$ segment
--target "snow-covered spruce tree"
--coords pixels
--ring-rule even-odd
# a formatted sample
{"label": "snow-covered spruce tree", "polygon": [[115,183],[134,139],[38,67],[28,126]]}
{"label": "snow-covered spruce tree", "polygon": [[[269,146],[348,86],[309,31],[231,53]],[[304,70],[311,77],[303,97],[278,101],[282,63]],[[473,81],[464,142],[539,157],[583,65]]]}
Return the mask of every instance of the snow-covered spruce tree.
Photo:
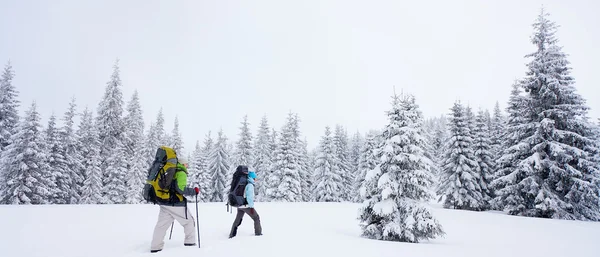
{"label": "snow-covered spruce tree", "polygon": [[227,149],[227,138],[221,129],[218,134],[217,140],[214,146],[210,156],[209,161],[208,168],[211,175],[211,187],[209,200],[212,202],[218,202],[223,201],[227,198],[225,196],[229,189],[230,185],[227,180],[227,174],[231,166],[230,161],[230,155]]}
{"label": "snow-covered spruce tree", "polygon": [[343,181],[341,190],[342,192],[341,197],[343,201],[351,200],[352,194],[352,187],[354,175],[351,171],[350,158],[350,152],[348,146],[348,140],[347,133],[343,126],[337,125],[335,129],[333,140],[334,144],[334,152],[337,158],[338,171],[339,171]]}
{"label": "snow-covered spruce tree", "polygon": [[51,170],[47,164],[47,160],[42,129],[40,122],[41,119],[34,102],[16,128],[16,133],[11,136],[9,140],[10,143],[3,152],[2,164],[6,169],[6,183],[4,199],[2,199],[2,203],[9,204],[49,204],[55,195],[53,191],[57,186],[52,179]]}
{"label": "snow-covered spruce tree", "polygon": [[[14,76],[10,60],[6,65],[2,75],[0,78],[0,157],[10,143],[10,136],[16,133],[16,127],[19,121],[19,117],[18,112],[19,102],[17,98],[19,93],[12,84],[12,80]],[[4,186],[6,183],[5,179],[7,175],[2,175],[7,172],[5,167],[0,167],[0,199],[2,199]]]}
{"label": "snow-covered spruce tree", "polygon": [[299,158],[300,162],[301,170],[300,176],[302,181],[301,182],[302,198],[304,202],[310,202],[313,198],[313,170],[311,166],[309,154],[307,147],[307,142],[305,138],[304,140],[300,141],[300,148],[299,152],[300,154]]}
{"label": "snow-covered spruce tree", "polygon": [[446,127],[447,122],[446,117],[442,114],[439,118],[435,119],[435,125],[433,133],[433,139],[431,142],[431,146],[433,158],[431,159],[434,161],[436,180],[435,184],[439,186],[439,178],[442,171],[443,162],[443,158],[445,151],[445,146],[448,139],[449,138],[447,126]]}
{"label": "snow-covered spruce tree", "polygon": [[200,171],[200,175],[198,183],[199,185],[199,189],[203,192],[200,196],[200,199],[205,202],[211,201],[210,200],[212,185],[212,174],[209,169],[209,164],[210,156],[212,152],[213,148],[213,140],[211,135],[212,131],[209,131],[206,136],[202,150],[202,155],[204,159],[204,164]]}
{"label": "snow-covered spruce tree", "polygon": [[[200,188],[199,184],[203,182],[203,183],[207,183],[206,181],[202,181],[202,173],[205,169],[206,163],[205,157],[202,151],[202,148],[199,141],[196,141],[195,147],[192,153],[191,158],[189,162],[188,177],[188,184],[192,186],[197,186]],[[199,196],[199,201],[203,200],[202,199],[202,195]],[[202,191],[201,194],[205,194],[207,192]]]}
{"label": "snow-covered spruce tree", "polygon": [[163,112],[161,107],[156,117],[156,122],[151,122],[149,128],[148,132],[146,136],[146,146],[145,146],[147,153],[146,152],[147,160],[147,167],[150,167],[155,157],[158,147],[163,146],[168,146],[168,138],[164,128],[164,117]]}
{"label": "snow-covered spruce tree", "polygon": [[15,134],[19,119],[18,109],[20,103],[17,98],[19,94],[12,82],[15,75],[10,60],[5,67],[2,75],[0,78],[0,153],[10,144],[10,140],[11,135]]}
{"label": "snow-covered spruce tree", "polygon": [[377,158],[382,161],[372,170],[367,173],[366,180],[365,200],[359,211],[360,226],[364,237],[381,240],[417,243],[422,240],[432,239],[444,235],[443,228],[422,202],[432,198],[429,188],[432,182],[431,173],[432,161],[424,155],[426,143],[422,126],[423,119],[413,96],[394,96],[393,107],[388,113],[389,123],[385,128],[382,135],[383,141],[379,146],[377,152]]}
{"label": "snow-covered spruce tree", "polygon": [[111,78],[107,84],[104,95],[98,107],[98,115],[96,119],[100,144],[100,151],[101,163],[100,167],[103,181],[104,203],[109,204],[120,204],[125,202],[125,197],[128,190],[125,185],[125,179],[127,171],[126,162],[122,159],[125,155],[124,134],[123,107],[124,103],[121,88],[121,81],[119,73],[118,60],[114,66]]}
{"label": "snow-covered spruce tree", "polygon": [[[271,143],[271,136],[267,118],[268,117],[264,116],[263,117],[260,124],[254,149],[255,158],[254,159],[254,164],[253,166],[257,174],[261,179],[263,181],[267,181],[267,179],[271,174],[271,170],[273,162],[273,152],[270,145]],[[256,187],[257,195],[257,199],[264,200],[266,194],[266,190],[267,186],[262,183],[257,183]]]}
{"label": "snow-covered spruce tree", "polygon": [[84,173],[84,180],[80,195],[81,195],[80,204],[99,204],[104,203],[102,192],[102,175],[100,167],[101,162],[100,157],[100,142],[98,136],[97,128],[93,124],[93,114],[87,107],[83,112],[79,127],[77,133],[78,138],[81,146],[80,151],[82,158],[82,166]]}
{"label": "snow-covered spruce tree", "polygon": [[302,194],[301,190],[302,186],[300,172],[301,169],[299,161],[298,142],[296,141],[295,134],[296,127],[295,116],[291,113],[289,113],[286,124],[283,127],[281,133],[278,137],[279,141],[278,146],[275,152],[275,159],[273,172],[271,178],[270,178],[268,194],[270,200],[274,201],[291,202],[297,202],[302,200]]}
{"label": "snow-covered spruce tree", "polygon": [[55,183],[57,187],[50,191],[53,194],[48,197],[49,203],[60,204],[68,204],[71,196],[78,192],[73,192],[77,189],[73,187],[74,183],[73,179],[67,171],[69,168],[64,157],[64,148],[63,141],[61,140],[59,131],[56,125],[56,117],[53,113],[49,118],[47,127],[44,133],[45,143],[43,144],[47,163],[49,169],[50,179]]}
{"label": "snow-covered spruce tree", "polygon": [[337,156],[335,153],[335,148],[330,127],[327,126],[320,142],[318,154],[316,159],[315,170],[315,180],[314,197],[316,202],[338,202],[342,201],[342,189],[343,183],[338,164]]}
{"label": "snow-covered spruce tree", "polygon": [[474,143],[474,148],[476,160],[478,164],[480,174],[479,181],[480,187],[481,187],[485,205],[483,209],[489,209],[489,203],[493,197],[493,193],[490,186],[491,181],[495,172],[494,168],[495,168],[491,151],[491,142],[489,136],[490,134],[487,120],[486,119],[486,114],[480,109],[475,119],[474,136],[475,134]]}
{"label": "snow-covered spruce tree", "polygon": [[233,170],[239,165],[243,165],[247,166],[252,170],[255,168],[253,167],[254,161],[253,138],[250,128],[250,125],[246,114],[241,122],[240,133],[238,134],[239,138],[236,144],[234,156],[234,165]]}
{"label": "snow-covered spruce tree", "polygon": [[506,130],[502,135],[501,146],[501,150],[495,164],[496,169],[494,179],[490,185],[495,194],[495,198],[492,200],[491,207],[497,210],[503,210],[505,205],[517,205],[524,200],[518,193],[514,191],[514,187],[507,188],[508,184],[524,178],[524,174],[516,168],[520,159],[524,159],[527,153],[525,145],[521,143],[524,139],[533,133],[532,127],[527,123],[523,113],[528,107],[529,101],[522,93],[522,87],[519,82],[515,82],[512,87],[506,110],[508,115],[507,117]]}
{"label": "snow-covered spruce tree", "polygon": [[138,90],[135,90],[128,104],[127,109],[127,115],[125,118],[125,135],[124,140],[126,156],[127,173],[125,179],[126,187],[128,188],[126,196],[125,202],[129,204],[134,204],[141,203],[143,199],[141,193],[147,177],[147,161],[146,151],[144,143],[144,125],[143,114],[139,100]]}
{"label": "snow-covered spruce tree", "polygon": [[441,182],[438,189],[439,201],[444,200],[444,208],[462,209],[469,210],[482,210],[485,204],[480,184],[480,174],[478,168],[478,164],[473,149],[473,141],[469,127],[467,113],[461,103],[456,102],[451,109],[452,112],[449,118],[449,123],[450,137],[446,147],[446,150],[442,172]]}
{"label": "snow-covered spruce tree", "polygon": [[359,194],[355,183],[357,178],[356,177],[358,172],[361,149],[364,144],[364,140],[362,136],[359,132],[356,132],[352,138],[350,142],[349,152],[350,164],[350,168],[352,175],[352,188],[350,192],[350,198],[349,200],[354,202],[359,198]]}
{"label": "snow-covered spruce tree", "polygon": [[72,98],[68,108],[63,117],[63,125],[60,130],[60,140],[62,141],[64,158],[65,163],[68,168],[62,172],[70,177],[72,181],[71,195],[67,198],[65,198],[69,204],[78,204],[81,197],[81,188],[83,185],[84,174],[82,164],[82,158],[80,150],[81,146],[75,132],[74,123],[74,119],[77,114],[77,107],[75,98]]}
{"label": "snow-covered spruce tree", "polygon": [[168,138],[168,146],[169,146],[174,149],[177,154],[184,154],[184,148],[182,136],[179,130],[179,121],[177,116],[176,115],[174,122],[174,126],[171,134]]}
{"label": "snow-covered spruce tree", "polygon": [[374,169],[378,163],[376,151],[380,143],[379,138],[379,132],[375,131],[370,131],[367,135],[364,143],[361,149],[359,160],[358,169],[355,177],[354,186],[354,190],[358,193],[355,198],[354,202],[362,203],[365,199],[363,198],[365,187],[365,179],[367,172]]}
{"label": "snow-covered spruce tree", "polygon": [[523,153],[517,160],[517,167],[508,175],[498,178],[505,186],[500,193],[504,209],[513,215],[560,219],[600,221],[599,186],[600,177],[596,157],[598,153],[598,146],[595,140],[592,126],[587,116],[588,109],[583,98],[577,93],[574,86],[575,80],[570,74],[569,60],[559,45],[555,34],[557,29],[556,24],[548,19],[548,14],[543,9],[533,25],[534,31],[532,42],[537,48],[535,52],[526,56],[531,58],[526,76],[521,83],[524,89],[529,106],[521,112],[525,119],[525,128],[530,130],[518,144]]}
{"label": "snow-covered spruce tree", "polygon": [[308,156],[307,143],[299,138],[301,138],[300,126],[299,125],[301,120],[296,112],[293,117],[292,136],[296,144],[298,156],[298,164],[299,168],[298,172],[299,174],[301,186],[301,199],[298,201],[310,201],[310,198],[312,198],[312,192],[311,188],[312,184],[312,171],[309,170],[309,161]]}
{"label": "snow-covered spruce tree", "polygon": [[502,113],[498,101],[494,108],[493,116],[491,122],[490,131],[491,137],[491,151],[493,155],[495,161],[500,158],[502,147],[503,135],[506,131],[506,119]]}

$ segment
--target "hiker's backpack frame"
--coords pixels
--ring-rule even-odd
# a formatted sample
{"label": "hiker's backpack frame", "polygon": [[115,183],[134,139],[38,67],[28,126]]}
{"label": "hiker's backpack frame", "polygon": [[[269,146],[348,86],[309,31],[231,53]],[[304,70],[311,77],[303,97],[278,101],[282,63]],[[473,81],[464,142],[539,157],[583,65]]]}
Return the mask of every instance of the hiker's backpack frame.
{"label": "hiker's backpack frame", "polygon": [[143,192],[143,196],[146,201],[154,203],[173,203],[179,201],[183,201],[183,196],[175,192],[173,188],[173,180],[176,170],[178,161],[176,152],[171,148],[166,146],[162,146],[157,149],[154,161],[148,171],[148,175]]}

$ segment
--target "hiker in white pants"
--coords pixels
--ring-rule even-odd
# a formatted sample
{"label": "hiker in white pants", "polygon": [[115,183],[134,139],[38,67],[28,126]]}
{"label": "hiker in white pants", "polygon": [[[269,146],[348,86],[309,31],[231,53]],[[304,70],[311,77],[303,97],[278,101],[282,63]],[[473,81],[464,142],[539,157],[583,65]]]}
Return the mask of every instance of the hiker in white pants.
{"label": "hiker in white pants", "polygon": [[175,219],[183,227],[185,236],[184,243],[185,246],[192,246],[196,245],[196,234],[194,229],[196,225],[196,222],[187,207],[187,199],[182,195],[195,195],[199,193],[199,187],[191,188],[186,187],[187,183],[187,159],[184,157],[178,157],[177,171],[176,172],[173,179],[173,185],[175,185],[175,195],[178,195],[184,200],[180,201],[178,197],[174,196],[167,202],[157,202],[160,208],[158,219],[154,231],[151,247],[151,253],[155,253],[162,250],[164,245],[164,238],[168,229]]}

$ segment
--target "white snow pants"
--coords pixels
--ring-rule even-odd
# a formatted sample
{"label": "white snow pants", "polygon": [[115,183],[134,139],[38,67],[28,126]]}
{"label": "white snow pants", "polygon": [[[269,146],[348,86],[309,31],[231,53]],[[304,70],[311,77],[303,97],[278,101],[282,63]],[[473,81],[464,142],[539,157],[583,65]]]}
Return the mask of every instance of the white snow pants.
{"label": "white snow pants", "polygon": [[177,220],[184,229],[185,238],[184,240],[184,244],[192,244],[196,243],[195,222],[194,218],[191,213],[187,210],[187,220],[186,217],[186,212],[187,208],[184,206],[167,206],[159,205],[160,211],[158,216],[158,220],[155,227],[152,241],[151,246],[151,250],[162,250],[164,245],[164,239],[167,231],[171,225],[174,220]]}

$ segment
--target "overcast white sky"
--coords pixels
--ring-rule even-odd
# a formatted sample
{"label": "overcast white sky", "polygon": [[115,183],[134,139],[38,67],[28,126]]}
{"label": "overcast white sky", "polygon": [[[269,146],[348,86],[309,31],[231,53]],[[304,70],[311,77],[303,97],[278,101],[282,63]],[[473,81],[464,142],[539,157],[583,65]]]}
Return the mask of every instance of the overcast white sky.
{"label": "overcast white sky", "polygon": [[0,62],[2,66],[10,59],[16,72],[14,83],[20,92],[20,99],[27,108],[34,99],[44,115],[44,125],[52,112],[62,115],[74,95],[82,111],[84,105],[96,109],[111,73],[114,61],[119,58],[126,102],[135,88],[139,90],[146,123],[154,120],[159,108],[163,106],[169,131],[176,114],[180,117],[181,129],[188,150],[211,129],[214,136],[221,126],[231,139],[237,138],[239,122],[248,113],[254,136],[261,117],[266,114],[278,130],[290,111],[298,112],[302,119],[301,130],[308,139],[310,148],[316,146],[326,125],[344,124],[350,132],[381,128],[385,123],[393,88],[414,94],[426,117],[447,112],[457,98],[476,108],[492,108],[497,100],[504,108],[513,80],[524,76],[526,55],[535,49],[529,41],[532,30],[531,26],[543,3],[560,27],[558,36],[571,61],[578,90],[588,101],[591,117],[600,117],[599,86],[594,73],[600,72],[600,28],[599,1],[505,1],[279,1],[147,1],[47,1],[11,0],[2,2],[0,9]]}

